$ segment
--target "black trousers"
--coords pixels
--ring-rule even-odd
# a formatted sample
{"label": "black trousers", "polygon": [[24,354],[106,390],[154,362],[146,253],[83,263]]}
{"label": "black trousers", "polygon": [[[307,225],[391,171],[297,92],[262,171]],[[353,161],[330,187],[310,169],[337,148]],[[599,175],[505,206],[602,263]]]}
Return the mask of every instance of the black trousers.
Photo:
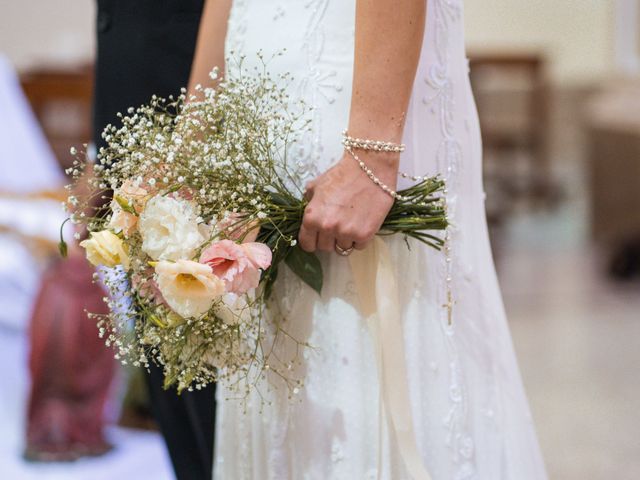
{"label": "black trousers", "polygon": [[[100,133],[108,123],[118,125],[117,113],[148,102],[153,94],[164,97],[178,94],[181,87],[187,85],[204,0],[97,0],[97,50],[95,74],[94,140],[98,148],[105,145]],[[178,480],[211,480],[212,474],[215,403],[213,386],[202,390],[178,395],[174,389],[164,391],[161,369],[153,366],[147,380],[153,412],[165,439]]]}
{"label": "black trousers", "polygon": [[210,386],[202,390],[186,391],[178,395],[174,387],[168,390],[163,390],[163,377],[161,369],[157,365],[152,365],[150,373],[147,377],[153,413],[159,425],[167,446],[177,478],[181,480],[211,480],[212,474],[215,409],[214,398],[214,387]]}

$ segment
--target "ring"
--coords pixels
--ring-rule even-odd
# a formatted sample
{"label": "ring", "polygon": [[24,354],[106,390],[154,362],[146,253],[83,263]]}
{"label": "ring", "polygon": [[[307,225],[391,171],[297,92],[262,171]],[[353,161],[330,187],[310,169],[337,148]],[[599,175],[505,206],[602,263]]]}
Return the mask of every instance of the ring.
{"label": "ring", "polygon": [[335,251],[340,255],[345,257],[350,255],[354,249],[354,248],[353,244],[350,248],[345,249],[341,247],[336,243],[335,246]]}

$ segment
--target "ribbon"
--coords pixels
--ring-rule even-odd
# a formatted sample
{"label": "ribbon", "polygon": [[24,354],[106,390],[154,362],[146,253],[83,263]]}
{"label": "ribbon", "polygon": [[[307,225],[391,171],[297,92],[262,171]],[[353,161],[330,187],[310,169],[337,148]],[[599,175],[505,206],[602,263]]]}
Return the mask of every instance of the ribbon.
{"label": "ribbon", "polygon": [[409,394],[402,325],[400,315],[398,287],[395,276],[393,264],[388,246],[381,238],[377,237],[365,250],[353,252],[349,258],[357,293],[360,301],[361,313],[370,320],[369,325],[373,338],[377,340],[376,356],[380,386],[384,408],[395,436],[399,452],[402,458],[407,471],[413,480],[432,480],[419,454],[415,435]]}

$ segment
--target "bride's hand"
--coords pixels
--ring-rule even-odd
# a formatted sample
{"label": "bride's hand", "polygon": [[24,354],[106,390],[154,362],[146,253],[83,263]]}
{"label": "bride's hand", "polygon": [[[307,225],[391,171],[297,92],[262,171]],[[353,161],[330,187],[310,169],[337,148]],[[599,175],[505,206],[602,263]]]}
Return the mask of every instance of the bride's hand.
{"label": "bride's hand", "polygon": [[[309,203],[305,210],[302,224],[299,234],[300,247],[307,252],[320,251],[334,251],[339,247],[344,250],[351,248],[363,249],[379,230],[393,203],[393,198],[374,183],[360,168],[357,162],[346,151],[341,160],[333,167],[308,184],[306,193]],[[366,155],[362,152],[361,159],[369,165],[383,183],[394,189],[396,189],[398,156],[380,154]]]}

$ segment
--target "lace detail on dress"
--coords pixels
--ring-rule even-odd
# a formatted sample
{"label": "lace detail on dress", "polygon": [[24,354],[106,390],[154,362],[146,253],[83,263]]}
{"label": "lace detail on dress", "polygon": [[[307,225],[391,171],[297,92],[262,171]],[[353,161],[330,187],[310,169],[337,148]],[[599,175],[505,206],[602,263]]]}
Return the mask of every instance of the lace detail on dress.
{"label": "lace detail on dress", "polygon": [[[460,21],[462,12],[462,6],[460,0],[435,0],[429,3],[430,13],[435,16],[434,28],[436,61],[431,65],[427,76],[424,80],[433,92],[430,96],[423,98],[423,102],[432,114],[437,115],[441,138],[437,151],[437,170],[444,173],[447,186],[447,202],[448,216],[451,223],[446,236],[447,245],[455,245],[459,233],[456,228],[456,204],[459,187],[458,181],[462,162],[462,148],[455,132],[455,94],[450,62],[451,48],[451,23]],[[445,307],[441,309],[440,324],[443,332],[450,361],[449,365],[450,383],[448,396],[450,403],[449,410],[443,420],[447,433],[445,441],[451,452],[452,460],[458,467],[455,476],[455,480],[470,478],[475,473],[474,442],[468,431],[468,396],[464,375],[461,368],[457,343],[455,337],[455,284],[454,271],[461,272],[455,253],[455,247],[451,246],[451,257],[440,261],[440,278],[446,279],[442,284],[453,283],[453,322],[449,324],[449,313]],[[450,302],[448,289],[442,289],[440,295],[442,306]]]}
{"label": "lace detail on dress", "polygon": [[247,30],[247,26],[244,20],[248,6],[247,0],[233,0],[233,1],[228,21],[227,34],[225,45],[225,59],[245,51],[244,46]]}
{"label": "lace detail on dress", "polygon": [[439,172],[445,172],[445,178],[450,191],[447,200],[450,210],[450,216],[454,217],[455,195],[452,189],[455,185],[462,154],[461,146],[454,133],[455,118],[454,113],[454,90],[453,81],[450,70],[450,39],[449,24],[460,19],[462,7],[459,1],[445,0],[436,0],[429,4],[434,9],[435,21],[435,49],[437,61],[431,65],[428,76],[424,80],[434,92],[430,97],[426,97],[422,100],[430,109],[432,113],[439,115],[439,123],[442,139],[437,152],[437,166]]}
{"label": "lace detail on dress", "polygon": [[[283,1],[273,5],[269,10],[273,23],[286,28],[285,22],[301,20],[294,15],[286,15],[293,9],[298,13],[301,8],[306,18],[303,41],[300,47],[307,67],[298,71],[305,73],[293,75],[290,92],[292,109],[297,109],[296,100],[304,99],[306,107],[310,109],[309,118],[311,126],[288,150],[290,161],[287,168],[293,183],[289,186],[295,190],[303,191],[307,182],[314,179],[327,168],[322,139],[322,107],[335,103],[337,94],[343,91],[344,86],[335,79],[337,71],[322,67],[321,61],[325,46],[324,18],[331,0],[306,0],[300,5],[292,5],[291,2]],[[258,52],[249,52],[245,47],[247,28],[246,16],[250,0],[234,0],[228,23],[228,31],[226,48],[227,56],[233,58],[240,53],[254,55]],[[286,52],[280,51],[271,54]]]}
{"label": "lace detail on dress", "polygon": [[322,27],[322,21],[329,4],[329,0],[307,0],[304,4],[304,8],[308,16],[302,48],[306,63],[306,76],[295,79],[298,84],[297,93],[298,98],[303,98],[313,110],[310,114],[312,129],[304,134],[295,148],[297,149],[294,176],[299,186],[304,187],[305,183],[319,176],[323,151],[321,139],[321,121],[322,109],[321,100],[328,101],[336,101],[327,95],[324,83],[332,77],[332,72],[323,71],[318,65],[324,49],[325,33]]}

